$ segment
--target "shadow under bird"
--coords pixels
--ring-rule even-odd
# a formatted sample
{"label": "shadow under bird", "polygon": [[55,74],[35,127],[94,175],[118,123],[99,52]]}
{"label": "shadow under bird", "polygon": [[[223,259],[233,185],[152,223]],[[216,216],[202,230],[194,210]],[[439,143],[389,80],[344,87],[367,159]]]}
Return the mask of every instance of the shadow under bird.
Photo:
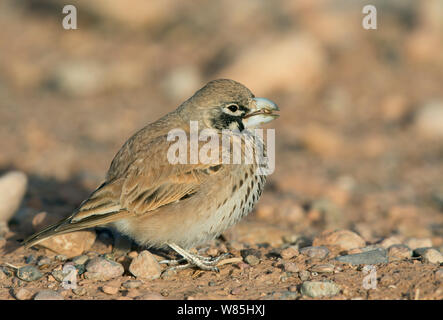
{"label": "shadow under bird", "polygon": [[[168,140],[168,133],[174,129],[181,129],[189,135],[191,121],[197,121],[199,129],[212,129],[218,134],[250,130],[275,119],[278,115],[272,113],[280,109],[271,101],[264,98],[256,98],[247,87],[233,80],[221,79],[209,82],[175,110],[143,128],[126,141],[114,158],[107,173],[105,181],[68,217],[55,224],[48,227],[26,239],[23,244],[27,247],[33,246],[50,237],[97,226],[106,226],[111,227],[135,240],[140,245],[157,248],[169,247],[182,256],[185,263],[176,268],[195,266],[205,270],[218,270],[216,265],[221,257],[211,258],[192,254],[187,250],[216,237],[250,212],[262,192],[267,177],[257,170],[259,164],[255,160],[251,163],[183,163],[171,164],[168,160],[168,150],[173,142]],[[235,133],[231,136],[235,141]]]}

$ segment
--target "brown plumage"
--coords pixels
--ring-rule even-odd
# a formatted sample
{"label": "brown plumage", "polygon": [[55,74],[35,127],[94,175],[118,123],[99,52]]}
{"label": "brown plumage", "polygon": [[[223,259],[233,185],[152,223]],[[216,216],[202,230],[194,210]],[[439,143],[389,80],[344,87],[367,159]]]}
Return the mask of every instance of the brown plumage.
{"label": "brown plumage", "polygon": [[[259,199],[266,177],[257,173],[257,163],[226,164],[221,161],[222,147],[217,162],[190,164],[190,143],[187,144],[187,164],[171,164],[168,160],[168,149],[177,141],[167,141],[168,133],[174,129],[182,129],[189,139],[191,121],[198,121],[198,129],[212,129],[219,135],[225,130],[244,130],[269,121],[277,117],[271,112],[279,109],[267,99],[257,98],[243,85],[232,80],[222,79],[209,82],[175,110],[137,132],[125,143],[113,159],[105,180],[69,217],[37,233],[24,241],[25,246],[29,247],[35,245],[49,237],[100,225],[108,225],[129,236],[142,245],[153,247],[171,247],[180,254],[191,264],[210,270],[216,269],[213,261],[192,255],[181,248],[189,248],[215,237],[252,210],[253,205]],[[240,141],[237,133],[230,131],[232,146]],[[242,154],[249,152],[241,143]],[[199,148],[207,142],[199,141]]]}

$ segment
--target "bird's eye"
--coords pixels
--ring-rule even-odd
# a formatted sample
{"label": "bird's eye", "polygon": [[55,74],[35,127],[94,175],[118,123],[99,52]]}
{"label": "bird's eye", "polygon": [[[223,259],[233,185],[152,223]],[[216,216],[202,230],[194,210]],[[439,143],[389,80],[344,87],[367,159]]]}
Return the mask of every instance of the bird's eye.
{"label": "bird's eye", "polygon": [[234,104],[232,104],[228,106],[228,109],[232,112],[236,112],[238,110],[238,106]]}

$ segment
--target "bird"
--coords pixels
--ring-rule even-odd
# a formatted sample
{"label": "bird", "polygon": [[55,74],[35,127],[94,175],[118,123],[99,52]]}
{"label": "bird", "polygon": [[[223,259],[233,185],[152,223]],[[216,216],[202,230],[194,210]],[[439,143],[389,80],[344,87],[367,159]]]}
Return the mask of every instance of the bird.
{"label": "bird", "polygon": [[[169,150],[176,141],[170,139],[171,132],[178,131],[192,136],[192,123],[198,125],[198,131],[209,130],[224,141],[222,136],[228,137],[230,147],[216,149],[222,152],[235,150],[234,145],[240,146],[242,155],[251,150],[241,143],[242,133],[248,133],[277,118],[278,106],[269,99],[256,97],[247,87],[236,81],[228,79],[216,79],[207,83],[176,109],[144,127],[128,139],[114,157],[107,172],[105,181],[65,219],[47,227],[26,239],[22,243],[27,249],[50,237],[98,226],[110,227],[132,239],[141,246],[158,249],[170,248],[183,257],[179,260],[168,260],[170,264],[184,262],[180,267],[197,267],[203,270],[218,271],[216,264],[221,257],[212,258],[191,253],[190,249],[217,237],[251,211],[261,195],[267,176],[258,170],[260,165],[255,157],[249,162],[223,161],[222,156],[214,157],[213,161],[189,161],[195,153],[191,148],[191,143],[185,145],[182,150],[189,152],[180,162],[171,163]],[[257,141],[251,148],[264,147],[263,138],[249,133],[247,141]],[[198,148],[206,142],[198,140]]]}

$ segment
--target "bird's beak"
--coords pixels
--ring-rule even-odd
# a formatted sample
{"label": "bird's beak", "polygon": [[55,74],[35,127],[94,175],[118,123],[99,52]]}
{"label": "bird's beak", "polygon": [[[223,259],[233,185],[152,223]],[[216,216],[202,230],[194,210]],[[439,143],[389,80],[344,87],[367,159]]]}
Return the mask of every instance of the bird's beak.
{"label": "bird's beak", "polygon": [[280,115],[272,113],[279,110],[278,106],[273,102],[265,98],[253,98],[249,106],[250,111],[243,118],[243,123],[246,128],[254,128],[260,125],[271,121],[275,119]]}

